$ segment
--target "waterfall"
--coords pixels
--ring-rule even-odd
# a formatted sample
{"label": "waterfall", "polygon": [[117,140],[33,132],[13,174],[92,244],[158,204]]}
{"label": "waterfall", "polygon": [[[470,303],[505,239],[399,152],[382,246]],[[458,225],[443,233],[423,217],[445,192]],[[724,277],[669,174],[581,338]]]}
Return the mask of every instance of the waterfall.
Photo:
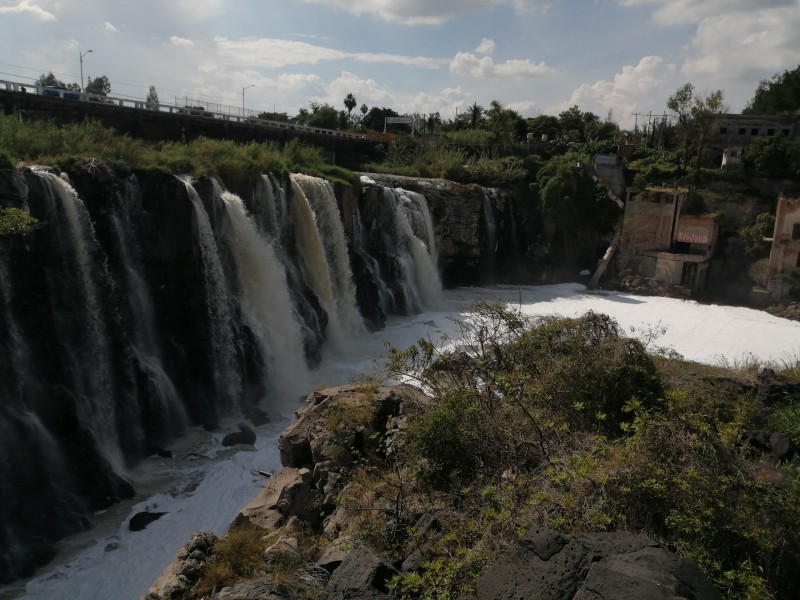
{"label": "waterfall", "polygon": [[127,303],[132,319],[132,338],[130,342],[133,355],[146,380],[149,423],[158,430],[157,440],[162,444],[184,431],[188,424],[188,417],[176,387],[164,367],[161,339],[157,327],[153,300],[142,274],[141,260],[133,239],[133,227],[131,223],[131,206],[140,206],[139,189],[134,180],[125,182],[125,201],[118,213],[111,216],[110,221],[116,235],[127,287]]}
{"label": "waterfall", "polygon": [[241,381],[237,371],[235,357],[236,353],[232,325],[232,318],[229,303],[229,295],[216,241],[208,216],[199,195],[190,181],[184,181],[193,208],[197,239],[204,268],[206,298],[211,337],[214,382],[218,396],[222,401],[222,407],[231,413],[237,405],[241,394]]}
{"label": "waterfall", "polygon": [[357,307],[355,288],[352,279],[343,228],[332,189],[329,183],[317,178],[293,174],[292,179],[296,238],[299,252],[311,287],[318,297],[321,304],[328,314],[328,331],[331,341],[338,345],[344,344],[347,336],[360,335],[366,330]]}
{"label": "waterfall", "polygon": [[221,198],[226,207],[226,236],[232,243],[232,250],[242,291],[241,305],[243,313],[258,342],[262,356],[268,364],[274,390],[282,397],[294,399],[304,391],[302,387],[308,379],[303,350],[303,344],[298,318],[293,309],[285,271],[271,243],[260,234],[251,218],[247,213],[240,197],[228,192],[221,192]]}
{"label": "waterfall", "polygon": [[396,311],[397,301],[392,291],[387,285],[382,274],[379,262],[368,250],[366,230],[361,215],[360,210],[357,210],[354,218],[353,233],[354,238],[353,243],[355,252],[362,258],[371,280],[374,284],[377,290],[379,305],[381,311],[384,316]]}
{"label": "waterfall", "polygon": [[0,349],[5,348],[4,352],[10,357],[10,362],[0,366],[0,393],[8,394],[9,402],[15,397],[24,402],[29,390],[29,386],[32,382],[31,376],[32,370],[32,358],[27,344],[14,317],[12,305],[12,292],[10,278],[4,255],[0,254],[0,312],[3,316],[0,326],[0,331],[5,334],[0,339]]}
{"label": "waterfall", "polygon": [[497,236],[497,229],[494,214],[494,204],[491,196],[486,192],[483,197],[483,211],[486,236],[486,248],[490,256],[494,256],[497,251],[497,245],[498,241]]}
{"label": "waterfall", "polygon": [[[120,472],[123,468],[123,460],[117,443],[118,425],[114,402],[115,395],[110,343],[97,289],[96,277],[108,277],[104,262],[95,266],[92,254],[97,245],[93,226],[86,208],[76,192],[65,180],[48,171],[35,170],[36,175],[44,181],[52,196],[60,202],[59,206],[66,221],[68,239],[66,243],[72,259],[68,268],[74,268],[77,274],[78,293],[83,305],[70,307],[55,317],[62,319],[62,327],[56,327],[56,335],[78,337],[78,345],[68,357],[72,364],[69,371],[74,380],[74,389],[80,396],[76,401],[77,412],[82,424],[92,432],[94,439],[108,461]],[[71,346],[73,339],[58,340],[67,347]],[[54,289],[60,282],[50,280],[50,284]],[[87,368],[87,361],[91,361],[91,367]],[[59,293],[54,293],[52,297],[57,298]]]}
{"label": "waterfall", "polygon": [[421,194],[401,189],[387,189],[387,193],[394,203],[397,246],[397,257],[404,275],[404,287],[408,298],[417,311],[423,308],[434,308],[442,304],[442,287],[435,261],[436,253],[432,222],[425,197]]}

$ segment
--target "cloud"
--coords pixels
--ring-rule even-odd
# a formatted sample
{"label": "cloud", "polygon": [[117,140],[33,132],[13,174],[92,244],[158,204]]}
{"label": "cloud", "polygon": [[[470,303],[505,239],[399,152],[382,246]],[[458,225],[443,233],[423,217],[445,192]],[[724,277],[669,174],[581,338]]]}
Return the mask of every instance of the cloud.
{"label": "cloud", "polygon": [[195,44],[192,40],[174,35],[169,38],[170,44],[175,47],[191,48],[195,46]]}
{"label": "cloud", "polygon": [[484,55],[489,55],[493,54],[496,45],[494,41],[490,39],[483,38],[480,44],[475,48],[474,53]]}
{"label": "cloud", "polygon": [[498,64],[491,56],[478,56],[472,53],[460,52],[450,61],[450,72],[479,79],[519,79],[557,74],[556,70],[542,62],[538,63],[525,59],[512,59]]}
{"label": "cloud", "polygon": [[338,109],[343,107],[342,101],[347,94],[352,93],[356,97],[358,105],[365,104],[369,106],[379,105],[384,106],[393,102],[395,96],[387,88],[373,79],[363,79],[348,71],[342,71],[340,76],[329,84],[328,91],[329,102]]}
{"label": "cloud", "polygon": [[221,60],[236,64],[268,68],[278,68],[302,64],[318,64],[322,62],[349,59],[367,63],[396,64],[427,68],[438,68],[441,61],[429,58],[377,53],[350,53],[299,41],[271,38],[245,38],[234,40],[218,36],[213,38]]}
{"label": "cloud", "polygon": [[57,17],[52,13],[47,11],[40,6],[32,3],[31,0],[21,0],[18,4],[14,6],[0,7],[0,14],[21,14],[28,13],[43,21],[55,21]]}
{"label": "cloud", "polygon": [[584,84],[573,91],[568,101],[555,108],[554,113],[577,104],[584,111],[589,110],[603,117],[610,110],[614,111],[615,117],[622,127],[633,127],[633,113],[648,110],[661,111],[666,98],[677,86],[675,79],[677,71],[676,65],[666,62],[659,56],[644,56],[635,66],[626,66],[610,80],[601,80],[591,84]]}
{"label": "cloud", "polygon": [[104,31],[111,33],[116,33],[120,30],[119,29],[109,22],[105,21],[103,27]]}
{"label": "cloud", "polygon": [[358,16],[369,14],[387,22],[395,22],[410,26],[423,25],[439,25],[450,20],[463,13],[490,9],[502,5],[511,5],[520,11],[545,10],[551,5],[553,1],[537,0],[438,0],[434,1],[426,0],[301,0],[307,3],[322,4],[343,10]]}
{"label": "cloud", "polygon": [[800,52],[800,37],[796,34],[800,27],[800,6],[776,8],[747,14],[739,13],[725,14],[706,19],[699,25],[696,33],[690,44],[690,54],[683,66],[682,71],[690,76],[713,75],[717,77],[750,79],[763,77],[797,63]]}
{"label": "cloud", "polygon": [[652,5],[657,7],[653,14],[653,18],[656,23],[664,25],[673,25],[691,23],[699,23],[706,19],[738,12],[751,12],[757,15],[763,11],[781,7],[797,7],[798,3],[794,0],[619,0],[619,4],[623,6],[635,6]]}

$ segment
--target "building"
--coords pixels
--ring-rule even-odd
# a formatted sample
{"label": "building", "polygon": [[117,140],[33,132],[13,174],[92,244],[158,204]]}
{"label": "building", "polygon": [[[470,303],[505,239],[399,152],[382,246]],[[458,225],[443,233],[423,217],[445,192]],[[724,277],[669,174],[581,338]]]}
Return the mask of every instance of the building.
{"label": "building", "polygon": [[689,192],[688,188],[650,187],[641,192],[630,190],[625,208],[618,258],[621,269],[630,269],[643,276],[687,287],[694,292],[705,288],[710,262],[716,247],[720,224],[720,214],[691,215],[682,213]]}
{"label": "building", "polygon": [[800,288],[800,199],[788,199],[781,196],[778,200],[776,212],[776,220],[769,260],[767,289],[770,295],[777,298],[784,298]]}

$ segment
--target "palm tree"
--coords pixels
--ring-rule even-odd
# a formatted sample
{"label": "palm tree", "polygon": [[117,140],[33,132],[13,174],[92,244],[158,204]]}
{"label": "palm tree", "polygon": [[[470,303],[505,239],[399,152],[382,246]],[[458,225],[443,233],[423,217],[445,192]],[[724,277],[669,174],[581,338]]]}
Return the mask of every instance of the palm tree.
{"label": "palm tree", "polygon": [[343,101],[348,113],[348,117],[357,104],[357,101],[355,97],[352,93],[348,93]]}
{"label": "palm tree", "polygon": [[479,123],[483,118],[485,111],[484,107],[475,103],[467,109],[467,113],[471,129],[476,129]]}

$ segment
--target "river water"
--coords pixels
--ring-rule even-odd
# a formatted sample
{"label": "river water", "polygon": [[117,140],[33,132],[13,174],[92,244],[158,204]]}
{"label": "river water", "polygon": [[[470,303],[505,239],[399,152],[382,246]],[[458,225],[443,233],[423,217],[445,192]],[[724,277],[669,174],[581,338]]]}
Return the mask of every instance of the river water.
{"label": "river water", "polygon": [[[174,459],[150,458],[127,474],[137,487],[137,497],[96,516],[93,529],[65,540],[55,561],[31,578],[0,590],[0,598],[130,600],[139,599],[194,531],[203,530],[223,534],[239,510],[258,494],[266,479],[257,471],[274,472],[281,468],[275,440],[294,415],[290,411],[272,416],[272,422],[257,429],[258,439],[254,449],[220,447],[223,435],[235,429],[236,422],[225,423],[220,432],[209,433],[197,428],[171,447]],[[344,384],[371,370],[386,352],[385,343],[404,348],[423,336],[435,342],[458,335],[456,320],[470,303],[480,299],[506,302],[526,314],[576,316],[591,310],[613,316],[631,335],[651,338],[656,333],[655,345],[673,349],[689,359],[709,363],[741,364],[754,359],[780,364],[800,358],[800,324],[750,309],[700,304],[695,302],[602,291],[590,292],[578,284],[527,287],[463,288],[446,291],[442,308],[410,317],[389,319],[385,330],[349,339],[348,345],[325,357],[320,367],[310,373],[305,389]],[[129,532],[126,521],[134,514],[145,509],[168,513],[141,532]],[[302,403],[302,398],[285,404],[296,407]]]}

